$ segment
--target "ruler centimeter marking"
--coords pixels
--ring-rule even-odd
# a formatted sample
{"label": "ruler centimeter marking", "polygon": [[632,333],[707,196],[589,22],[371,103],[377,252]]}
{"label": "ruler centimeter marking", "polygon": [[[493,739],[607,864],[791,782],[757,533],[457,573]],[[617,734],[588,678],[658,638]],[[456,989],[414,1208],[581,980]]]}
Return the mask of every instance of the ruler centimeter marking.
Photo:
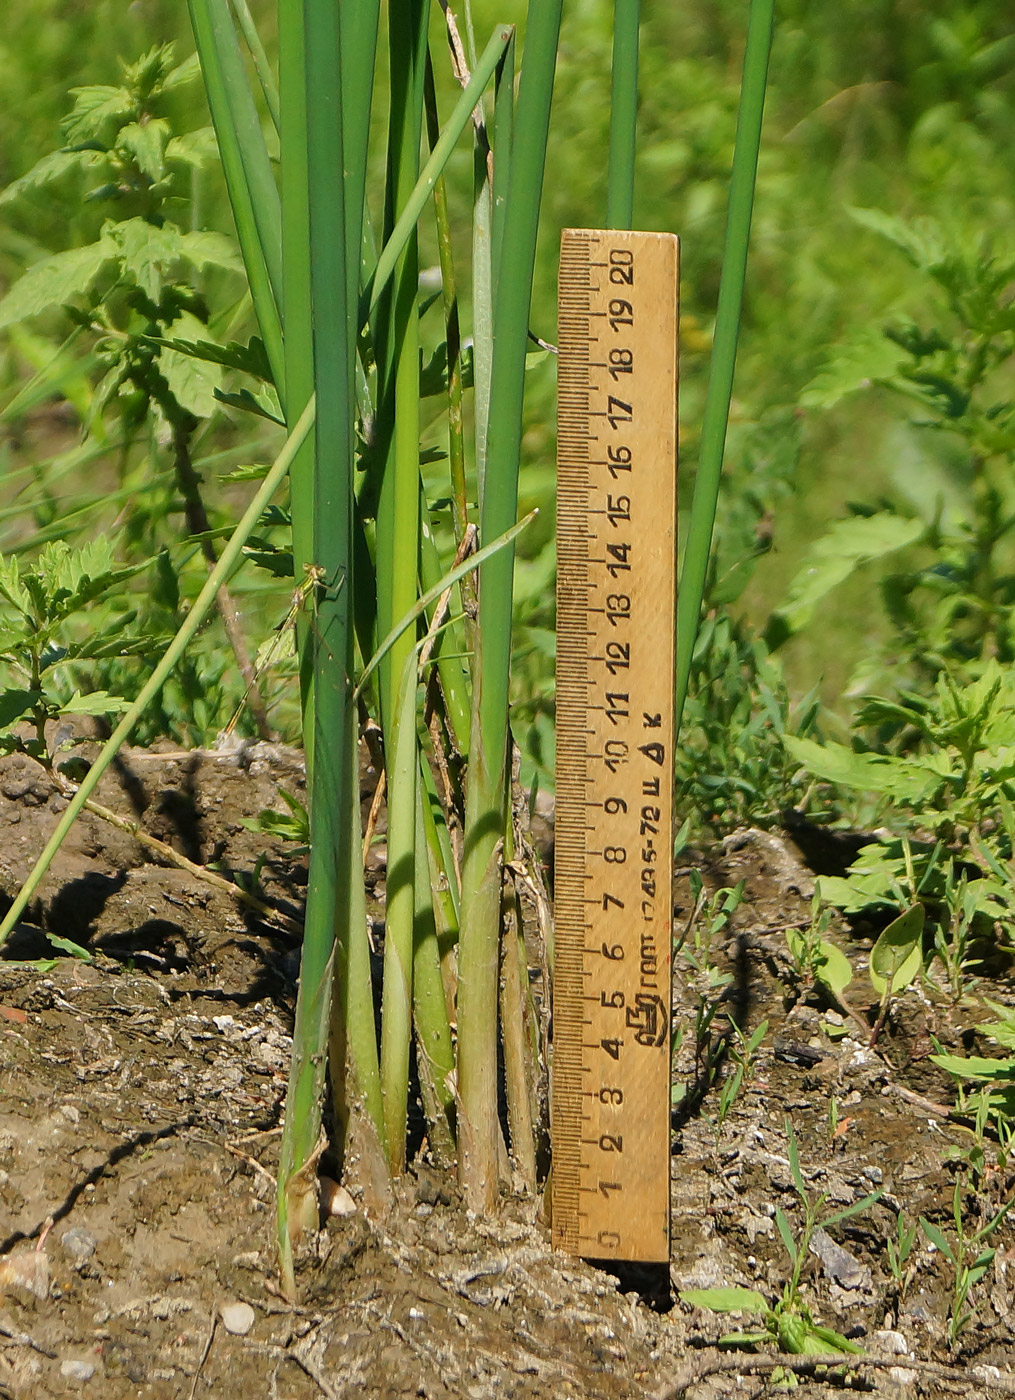
{"label": "ruler centimeter marking", "polygon": [[678,240],[671,234],[566,229],[562,235],[559,280],[555,886],[552,1099],[552,1237],[557,1248],[596,1259],[663,1261],[669,1258],[670,1142],[671,901],[677,418]]}

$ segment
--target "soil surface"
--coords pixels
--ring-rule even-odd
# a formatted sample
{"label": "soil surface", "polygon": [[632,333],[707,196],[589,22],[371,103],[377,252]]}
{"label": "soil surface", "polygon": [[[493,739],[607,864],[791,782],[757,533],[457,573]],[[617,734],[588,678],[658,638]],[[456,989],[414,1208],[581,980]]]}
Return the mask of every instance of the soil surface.
{"label": "soil surface", "polygon": [[[715,1397],[775,1394],[789,1383],[760,1358],[714,1350],[722,1333],[757,1328],[754,1318],[721,1316],[677,1300],[681,1290],[740,1285],[777,1301],[791,1270],[776,1212],[798,1236],[804,1218],[788,1159],[787,1119],[792,1123],[808,1192],[832,1214],[879,1190],[877,1204],[815,1236],[802,1283],[814,1320],[848,1335],[883,1365],[791,1377],[810,1396],[859,1389],[885,1395],[1015,1394],[1011,1320],[1015,1314],[1015,1236],[1006,1221],[989,1238],[996,1253],[970,1294],[971,1319],[948,1347],[951,1267],[919,1232],[905,1268],[893,1279],[885,1242],[925,1215],[952,1237],[953,1187],[973,1133],[944,1116],[954,1092],[927,1057],[935,1042],[961,1049],[982,1013],[921,988],[901,998],[872,1049],[867,1001],[855,992],[857,1019],[830,1010],[796,975],[787,957],[785,926],[809,919],[813,874],[789,837],[746,831],[674,872],[676,1026],[671,1270],[608,1272],[552,1253],[540,1201],[507,1199],[500,1220],[478,1220],[463,1210],[453,1182],[420,1158],[398,1185],[394,1207],[382,1220],[357,1207],[328,1219],[300,1276],[301,1306],[290,1307],[277,1295],[272,1236],[274,1182],[295,995],[304,867],[281,842],[244,826],[263,808],[287,811],[278,790],[302,797],[302,763],[295,752],[258,744],[221,754],[130,753],[104,778],[98,800],[197,863],[253,880],[278,917],[261,916],[88,813],[78,823],[0,964],[0,1396],[163,1400],[208,1397],[469,1397]],[[12,898],[66,802],[30,759],[0,761],[0,894]],[[745,881],[744,899],[710,951],[711,970],[692,967],[692,868],[700,869],[707,891]],[[769,1023],[743,1083],[720,1123],[720,1092],[735,1064],[718,1050],[728,1016],[749,1031]],[[1007,1199],[1014,1180],[989,1143],[976,1192],[963,1201],[967,1229],[976,1230]],[[41,929],[78,942],[93,955],[29,966],[53,953]],[[837,937],[861,975],[871,942],[843,927]],[[991,984],[991,997],[1012,1001],[1011,987]],[[719,1001],[708,1028],[701,1008]]]}

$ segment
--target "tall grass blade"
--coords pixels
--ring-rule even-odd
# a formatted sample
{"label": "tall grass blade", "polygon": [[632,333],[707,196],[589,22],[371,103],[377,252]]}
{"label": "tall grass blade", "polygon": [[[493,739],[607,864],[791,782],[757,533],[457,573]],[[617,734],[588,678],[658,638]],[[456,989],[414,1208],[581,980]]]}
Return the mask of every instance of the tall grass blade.
{"label": "tall grass blade", "polygon": [[[281,180],[281,211],[283,270],[283,319],[287,423],[300,413],[313,394],[314,378],[311,291],[306,63],[303,0],[278,0]],[[314,562],[313,528],[314,446],[309,440],[294,462],[290,480],[294,574],[299,581]],[[314,725],[312,704],[313,680],[307,621],[302,615],[296,620],[304,737],[309,777],[313,764]]]}
{"label": "tall grass blade", "polygon": [[230,0],[235,17],[249,52],[276,132],[280,126],[280,106],[277,82],[249,7],[247,0]]}
{"label": "tall grass blade", "polygon": [[610,229],[628,229],[632,228],[638,92],[639,36],[641,0],[614,0],[614,25],[606,225]]}
{"label": "tall grass blade", "polygon": [[[416,862],[415,921],[413,956],[413,1013],[418,1073],[429,1142],[439,1165],[450,1168],[455,1156],[454,1123],[454,1055],[443,979],[430,873],[427,861],[420,857]],[[424,811],[429,799],[421,786],[417,790],[416,850],[422,855],[427,847]]]}
{"label": "tall grass blade", "polygon": [[736,357],[773,24],[774,0],[751,0],[730,192],[726,235],[709,380],[703,417],[698,467],[678,591],[676,653],[676,723],[678,732],[685,700],[705,583],[718,497]]}
{"label": "tall grass blade", "polygon": [[[498,846],[503,830],[512,608],[513,547],[486,560],[480,573],[480,596],[463,870],[458,1022],[459,1036],[459,1175],[468,1205],[483,1212],[492,1209],[497,1195],[497,1001],[501,886]],[[528,321],[562,0],[538,0],[529,7],[514,134],[508,198],[494,313],[494,344],[484,493],[481,514],[481,538],[484,542],[503,534],[516,519]]]}
{"label": "tall grass blade", "polygon": [[[408,630],[395,641],[379,672],[382,724],[388,761],[388,853],[386,883],[385,969],[382,998],[381,1067],[386,1146],[393,1175],[404,1170],[412,998],[412,956],[415,893],[416,759],[415,695],[416,687],[415,639]],[[420,534],[419,439],[420,435],[418,273],[417,243],[414,218],[412,230],[395,265],[390,296],[380,314],[386,322],[379,360],[378,413],[387,447],[378,503],[376,539],[377,613],[379,630],[385,630],[416,601]],[[392,229],[414,191],[419,173],[429,0],[392,0],[389,11],[390,109],[385,225]]]}
{"label": "tall grass blade", "polygon": [[461,136],[514,31],[511,26],[499,26],[490,40],[475,70],[434,146],[431,154],[399,207],[398,218],[386,240],[375,269],[364,290],[360,306],[360,324],[364,325],[374,311],[387,284],[415,229],[416,225],[457,142]]}
{"label": "tall grass blade", "polygon": [[[468,525],[462,359],[459,305],[446,185],[443,174],[434,183],[434,203],[444,311],[447,354],[449,467],[451,480],[456,539],[461,544]],[[432,61],[428,52],[424,94],[428,139],[432,154],[440,139],[440,132]]]}
{"label": "tall grass blade", "polygon": [[281,403],[286,403],[281,321],[282,272],[281,222],[279,197],[229,12],[224,0],[188,0],[191,20],[240,247],[248,277],[255,312]]}
{"label": "tall grass blade", "polygon": [[354,697],[358,697],[363,691],[365,684],[398,639],[447,588],[452,586],[470,572],[478,568],[498,552],[512,545],[517,536],[536,518],[539,510],[533,510],[489,544],[448,572],[424,593],[391,629],[363,669],[354,692]]}
{"label": "tall grass blade", "polygon": [[339,14],[331,0],[305,0],[306,99],[315,116],[308,130],[307,162],[314,375],[318,406],[313,457],[312,539],[314,569],[321,582],[316,594],[316,624],[306,636],[313,674],[314,761],[309,774],[311,846],[306,910],[289,1085],[278,1182],[278,1225],[283,1284],[292,1291],[292,1244],[318,1224],[316,1180],[308,1168],[320,1137],[331,1010],[336,931],[347,923],[349,852],[359,844],[342,819],[349,814],[346,786],[358,782],[358,769],[351,769],[346,735],[351,722],[353,433],[354,419],[352,345],[347,291],[344,181],[334,175],[344,167]]}

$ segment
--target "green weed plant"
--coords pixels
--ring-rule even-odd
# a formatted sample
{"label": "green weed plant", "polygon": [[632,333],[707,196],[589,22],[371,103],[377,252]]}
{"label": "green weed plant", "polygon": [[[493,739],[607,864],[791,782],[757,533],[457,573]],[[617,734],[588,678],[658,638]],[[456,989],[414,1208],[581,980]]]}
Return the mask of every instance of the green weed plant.
{"label": "green weed plant", "polygon": [[787,1150],[793,1184],[803,1208],[804,1216],[801,1229],[795,1234],[782,1207],[776,1207],[775,1219],[781,1242],[789,1258],[791,1270],[780,1297],[774,1305],[756,1290],[734,1287],[681,1291],[681,1301],[720,1313],[744,1313],[758,1315],[764,1323],[761,1331],[729,1333],[720,1338],[719,1346],[753,1349],[764,1344],[775,1344],[781,1352],[799,1355],[862,1355],[862,1348],[835,1331],[816,1322],[802,1292],[802,1277],[815,1231],[856,1216],[871,1208],[881,1196],[881,1192],[872,1193],[842,1210],[822,1215],[827,1198],[823,1193],[814,1199],[807,1190],[800,1165],[798,1147],[792,1125],[786,1120]]}

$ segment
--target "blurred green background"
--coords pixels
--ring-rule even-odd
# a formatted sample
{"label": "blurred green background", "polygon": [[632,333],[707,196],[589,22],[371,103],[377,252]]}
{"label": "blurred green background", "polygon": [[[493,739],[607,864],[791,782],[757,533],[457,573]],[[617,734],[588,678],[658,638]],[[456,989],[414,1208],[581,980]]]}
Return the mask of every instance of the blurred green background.
{"label": "blurred green background", "polygon": [[[1011,240],[1015,183],[1015,41],[1010,6],[998,0],[959,4],[951,0],[782,0],[777,19],[744,319],[709,606],[726,608],[752,636],[779,606],[811,543],[855,501],[907,510],[931,489],[953,449],[942,435],[921,431],[885,390],[848,395],[826,412],[801,397],[836,347],[872,336],[900,313],[926,320],[928,282],[897,251],[849,216],[853,206],[937,221],[950,237],[1005,251]],[[637,227],[677,231],[682,239],[681,501],[690,501],[719,273],[746,17],[744,0],[644,0],[641,125],[635,217]],[[180,57],[192,50],[183,0],[7,0],[0,36],[0,188],[60,144],[59,125],[74,85],[118,81],[117,58],[131,59],[159,40],[176,39]],[[553,340],[556,249],[561,226],[597,226],[604,216],[612,5],[605,0],[571,0],[566,6],[531,327]],[[552,743],[553,367],[548,357],[531,372],[521,506],[540,505],[542,518],[523,546],[517,591],[519,631],[515,697],[539,765],[548,765]],[[883,647],[888,628],[871,569],[857,569],[780,653],[791,696],[818,685],[832,727],[848,718],[850,692],[871,679],[869,657]],[[0,462],[6,475],[0,540],[9,548],[95,490],[102,471],[26,484],[22,469],[81,435],[76,416],[55,410],[45,426],[0,425]],[[61,185],[0,210],[0,288],[40,255],[93,238],[107,213]],[[230,228],[216,169],[195,180],[189,217],[204,225]],[[454,207],[461,212],[459,256],[467,261],[471,154],[463,147],[448,167]],[[30,371],[25,343],[0,341],[0,402],[8,402]],[[482,44],[494,21],[525,19],[520,0],[474,0],[477,37]],[[262,635],[285,609],[285,590],[253,590],[251,628]],[[206,444],[241,462],[247,425],[224,417]],[[434,35],[443,112],[453,91],[434,14]],[[199,86],[192,86],[182,124],[203,125]],[[272,5],[253,5],[271,48]],[[377,171],[373,196],[380,211],[383,179]]]}

